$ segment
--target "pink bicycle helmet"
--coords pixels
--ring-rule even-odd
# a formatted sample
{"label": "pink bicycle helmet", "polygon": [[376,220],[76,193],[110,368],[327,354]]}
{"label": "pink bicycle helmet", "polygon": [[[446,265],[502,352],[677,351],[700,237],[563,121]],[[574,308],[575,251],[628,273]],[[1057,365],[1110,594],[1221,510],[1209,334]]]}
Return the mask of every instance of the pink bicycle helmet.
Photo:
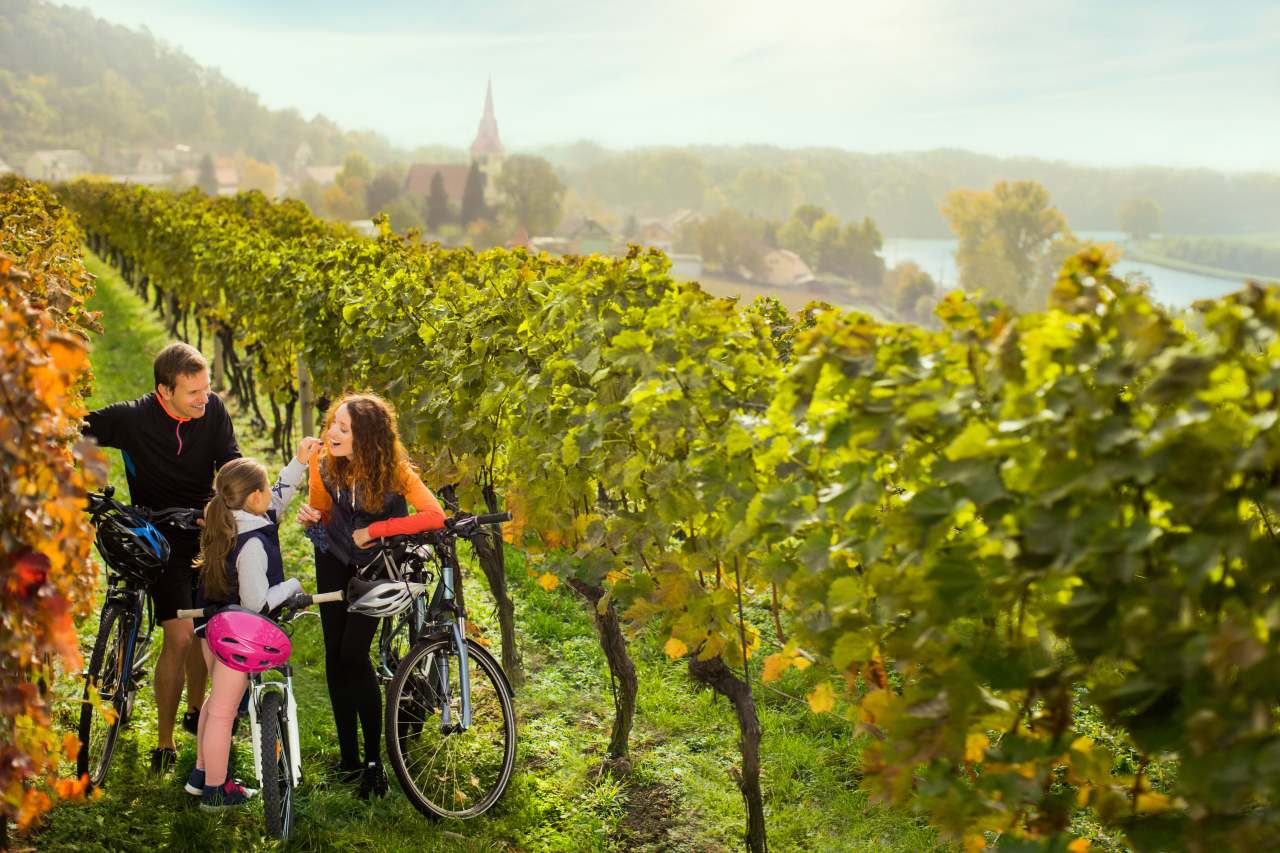
{"label": "pink bicycle helmet", "polygon": [[218,660],[233,670],[250,673],[260,672],[283,665],[291,655],[291,641],[287,634],[271,619],[240,607],[230,607],[217,613],[208,620],[205,636],[212,652]]}

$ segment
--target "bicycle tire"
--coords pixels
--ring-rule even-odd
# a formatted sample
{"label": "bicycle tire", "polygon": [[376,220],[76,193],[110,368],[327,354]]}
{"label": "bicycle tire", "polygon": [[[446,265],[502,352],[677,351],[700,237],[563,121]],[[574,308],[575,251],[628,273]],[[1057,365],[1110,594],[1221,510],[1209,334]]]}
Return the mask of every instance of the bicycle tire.
{"label": "bicycle tire", "polygon": [[[464,732],[445,732],[430,720],[438,719],[442,699],[438,685],[430,676],[441,664],[447,668],[448,695],[443,697],[455,714],[459,708],[456,685],[458,659],[453,639],[445,635],[419,641],[400,664],[388,690],[385,717],[385,732],[389,761],[405,794],[418,810],[431,818],[468,819],[483,813],[493,806],[506,790],[514,770],[517,732],[512,693],[498,663],[483,647],[467,639],[473,719],[471,728]],[[431,686],[424,702],[422,688],[424,682]]]}
{"label": "bicycle tire", "polygon": [[284,695],[272,690],[264,695],[259,713],[260,727],[260,749],[262,777],[259,781],[267,830],[272,837],[284,840],[290,836],[294,821],[294,792],[291,771]]}
{"label": "bicycle tire", "polygon": [[[99,788],[103,785],[120,731],[125,723],[127,699],[131,681],[124,673],[124,657],[130,620],[129,615],[110,602],[101,612],[98,632],[85,676],[79,724],[77,732],[80,742],[77,758],[77,779],[88,775],[91,788]],[[101,703],[109,704],[114,714],[114,721],[98,713],[89,692],[92,688],[98,691]],[[100,749],[94,749],[95,732],[100,735]]]}

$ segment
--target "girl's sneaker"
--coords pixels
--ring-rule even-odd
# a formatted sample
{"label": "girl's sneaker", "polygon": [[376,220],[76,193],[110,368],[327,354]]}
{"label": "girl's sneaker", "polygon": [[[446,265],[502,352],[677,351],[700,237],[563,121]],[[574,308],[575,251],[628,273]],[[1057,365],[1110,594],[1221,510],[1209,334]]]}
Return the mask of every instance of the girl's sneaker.
{"label": "girl's sneaker", "polygon": [[205,783],[205,769],[193,768],[184,786],[184,790],[189,794],[193,796],[202,796]]}
{"label": "girl's sneaker", "polygon": [[223,785],[216,787],[204,786],[201,798],[200,809],[208,811],[215,811],[245,804],[257,793],[255,790],[246,788],[236,782],[232,779],[228,779]]}

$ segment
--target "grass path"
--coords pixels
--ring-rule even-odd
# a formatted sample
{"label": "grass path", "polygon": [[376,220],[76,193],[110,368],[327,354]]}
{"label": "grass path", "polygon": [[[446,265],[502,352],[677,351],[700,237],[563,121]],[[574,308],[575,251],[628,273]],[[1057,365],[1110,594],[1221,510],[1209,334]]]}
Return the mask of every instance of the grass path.
{"label": "grass path", "polygon": [[[632,774],[623,782],[598,772],[612,714],[608,673],[583,605],[565,590],[547,592],[532,581],[519,553],[509,550],[508,569],[529,683],[515,697],[521,724],[517,770],[508,793],[489,814],[467,823],[434,823],[417,814],[393,783],[390,797],[369,804],[355,799],[353,789],[326,780],[324,769],[338,757],[323,672],[323,653],[318,620],[300,620],[294,635],[295,685],[299,699],[305,784],[299,791],[299,813],[290,851],[710,851],[739,849],[745,811],[729,772],[738,761],[736,729],[728,704],[696,689],[681,666],[667,661],[654,637],[643,635],[632,644],[640,679]],[[937,849],[934,834],[908,815],[872,806],[858,789],[860,742],[845,723],[830,715],[814,716],[794,700],[817,675],[792,672],[773,690],[757,692],[764,734],[764,781],[771,850],[918,851]],[[91,804],[58,806],[38,832],[16,841],[42,851],[105,851],[154,849],[208,851],[286,849],[264,835],[260,805],[213,816],[200,811],[180,787],[194,760],[194,740],[178,730],[179,773],[171,778],[152,779],[144,772],[147,753],[154,744],[154,710],[147,685],[131,730],[122,736],[102,797]],[[105,332],[94,344],[95,405],[139,396],[152,386],[151,358],[168,340],[159,322],[115,274],[91,256],[87,264],[100,280],[91,307],[102,312]],[[292,519],[281,528],[287,570],[314,589],[309,545]],[[467,581],[473,621],[496,632],[497,619],[478,570]],[[264,438],[251,434],[247,418],[232,408],[243,452],[270,461]],[[119,454],[113,451],[112,480],[123,493],[125,485]],[[239,767],[252,766],[247,740],[237,741]],[[69,724],[76,707],[68,702],[59,717]]]}

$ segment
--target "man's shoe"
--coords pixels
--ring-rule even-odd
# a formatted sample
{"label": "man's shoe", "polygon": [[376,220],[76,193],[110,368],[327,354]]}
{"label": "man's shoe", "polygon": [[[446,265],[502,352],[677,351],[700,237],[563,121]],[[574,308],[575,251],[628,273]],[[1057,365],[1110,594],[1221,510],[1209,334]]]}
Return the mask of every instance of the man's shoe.
{"label": "man's shoe", "polygon": [[200,712],[199,710],[188,710],[183,714],[182,721],[182,728],[193,736],[198,734],[198,727]]}
{"label": "man's shoe", "polygon": [[150,773],[153,775],[159,775],[171,771],[176,764],[177,757],[175,748],[157,748],[151,752],[150,765]]}
{"label": "man's shoe", "polygon": [[258,792],[254,790],[245,788],[234,780],[229,778],[223,785],[216,787],[205,786],[202,791],[200,809],[207,811],[215,811],[245,804]]}
{"label": "man's shoe", "polygon": [[388,788],[388,781],[384,770],[380,762],[368,762],[363,770],[358,797],[364,801],[373,796],[381,797],[386,795]]}

